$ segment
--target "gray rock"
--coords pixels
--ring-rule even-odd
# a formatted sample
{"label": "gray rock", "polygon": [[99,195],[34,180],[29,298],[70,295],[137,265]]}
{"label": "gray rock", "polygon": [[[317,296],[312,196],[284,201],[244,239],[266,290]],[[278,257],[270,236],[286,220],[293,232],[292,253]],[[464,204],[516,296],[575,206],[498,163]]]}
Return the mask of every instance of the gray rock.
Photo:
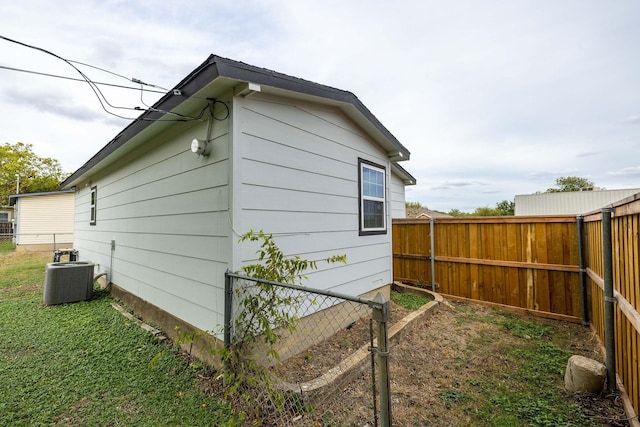
{"label": "gray rock", "polygon": [[606,366],[595,360],[583,356],[575,355],[569,359],[565,373],[565,389],[570,392],[577,393],[589,393],[596,394],[601,392],[606,378]]}

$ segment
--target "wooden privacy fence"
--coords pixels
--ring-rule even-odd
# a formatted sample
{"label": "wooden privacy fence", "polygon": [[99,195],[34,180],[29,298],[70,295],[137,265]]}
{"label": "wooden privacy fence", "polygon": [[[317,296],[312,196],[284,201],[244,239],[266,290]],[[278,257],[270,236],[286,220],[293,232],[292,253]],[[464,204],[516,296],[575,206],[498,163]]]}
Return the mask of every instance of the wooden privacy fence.
{"label": "wooden privacy fence", "polygon": [[[429,220],[393,219],[393,232],[394,280],[422,285],[430,288],[435,278],[436,291],[446,295],[505,305],[535,311],[542,315],[580,322],[581,314],[580,287],[576,216],[557,216],[553,217],[523,217],[439,218],[431,224]],[[434,261],[432,270],[431,253],[431,230],[433,226]]]}
{"label": "wooden privacy fence", "polygon": [[[589,318],[594,328],[605,343],[612,346],[610,351],[607,347],[607,360],[614,362],[618,379],[626,389],[636,414],[640,412],[640,315],[638,311],[640,304],[640,193],[613,205],[608,209],[583,216],[587,282],[590,295],[589,302]],[[612,312],[611,327],[607,328],[606,320],[607,304]],[[611,281],[610,286],[611,296],[606,299],[607,278]],[[613,331],[612,336],[607,336],[608,331]],[[607,246],[611,247],[609,253],[605,250]],[[609,245],[603,243],[609,238]],[[610,220],[610,225],[605,223]]]}
{"label": "wooden privacy fence", "polygon": [[394,280],[435,288],[437,292],[450,296],[510,306],[544,316],[578,322],[590,323],[605,344],[609,385],[613,382],[627,391],[628,399],[623,399],[627,414],[637,414],[640,410],[640,265],[640,193],[602,210],[582,216],[462,218],[429,220],[393,219]]}

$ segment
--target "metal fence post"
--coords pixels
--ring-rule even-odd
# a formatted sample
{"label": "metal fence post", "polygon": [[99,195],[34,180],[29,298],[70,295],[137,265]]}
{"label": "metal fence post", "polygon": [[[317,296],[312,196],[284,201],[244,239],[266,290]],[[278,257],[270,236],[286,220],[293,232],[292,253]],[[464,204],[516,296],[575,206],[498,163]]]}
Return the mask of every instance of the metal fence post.
{"label": "metal fence post", "polygon": [[383,427],[391,427],[391,406],[390,383],[388,361],[388,341],[387,326],[390,315],[390,303],[382,293],[378,293],[373,300],[374,304],[373,309],[373,318],[377,323],[377,349],[379,369],[380,408],[380,416]]}
{"label": "metal fence post", "polygon": [[431,273],[431,287],[433,292],[437,291],[436,290],[435,267],[435,235],[434,237],[435,228],[434,223],[435,221],[433,217],[430,217],[430,251]]}
{"label": "metal fence post", "polygon": [[[230,275],[230,271],[228,269],[225,273],[225,299],[224,322],[224,343],[225,349],[229,350],[231,345],[232,312],[233,286],[233,279]],[[224,366],[225,378],[229,368],[228,363],[225,357]],[[226,386],[226,380],[225,383]]]}
{"label": "metal fence post", "polygon": [[613,293],[613,260],[611,222],[613,208],[602,208],[602,215],[603,256],[604,276],[604,301],[605,323],[605,338],[606,360],[608,388],[609,391],[615,391],[616,387],[615,345],[614,312],[614,304],[616,300]]}
{"label": "metal fence post", "polygon": [[577,232],[579,265],[580,295],[582,318],[582,326],[589,326],[588,304],[588,300],[586,276],[583,235],[583,228],[584,220],[582,215],[576,215]]}

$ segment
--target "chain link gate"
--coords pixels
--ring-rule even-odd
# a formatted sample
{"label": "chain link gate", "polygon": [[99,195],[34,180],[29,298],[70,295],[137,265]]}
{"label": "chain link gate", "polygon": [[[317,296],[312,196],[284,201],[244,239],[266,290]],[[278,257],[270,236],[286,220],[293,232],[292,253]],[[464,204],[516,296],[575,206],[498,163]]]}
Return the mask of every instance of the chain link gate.
{"label": "chain link gate", "polygon": [[[249,369],[242,374],[243,382],[236,399],[245,402],[245,411],[250,418],[265,425],[317,425],[317,421],[347,422],[346,417],[356,417],[361,425],[367,422],[387,426],[391,425],[391,405],[388,370],[388,347],[387,324],[389,317],[389,303],[380,292],[373,300],[334,292],[252,278],[227,272],[225,276],[225,320],[224,335],[225,347],[230,350],[242,345],[243,332],[257,317],[248,313],[251,309],[251,297],[259,294],[285,302],[278,307],[277,313],[267,316],[275,325],[277,315],[295,320],[292,329],[280,328],[273,331],[277,339],[272,347],[259,342],[248,351],[241,350],[241,359],[246,358],[256,363],[236,363],[232,366],[226,365],[227,370]],[[341,413],[337,405],[345,392],[359,405],[346,413]],[[259,371],[254,371],[256,365],[261,367]]]}

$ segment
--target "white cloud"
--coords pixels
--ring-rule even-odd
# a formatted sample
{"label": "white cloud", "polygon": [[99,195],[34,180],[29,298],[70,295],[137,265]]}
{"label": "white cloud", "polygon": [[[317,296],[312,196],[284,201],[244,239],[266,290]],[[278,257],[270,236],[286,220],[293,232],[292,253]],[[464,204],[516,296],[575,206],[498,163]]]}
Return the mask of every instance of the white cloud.
{"label": "white cloud", "polygon": [[[640,154],[640,129],[638,119],[640,62],[635,41],[640,38],[640,6],[633,0],[610,2],[567,0],[542,4],[534,1],[462,0],[450,3],[432,0],[401,2],[327,0],[323,2],[237,1],[182,2],[122,1],[57,2],[41,0],[28,3],[10,2],[3,6],[0,34],[49,49],[66,58],[78,60],[165,87],[172,87],[212,53],[354,92],[382,123],[412,152],[411,161],[403,165],[418,179],[418,185],[409,189],[407,198],[441,210],[469,210],[551,187],[558,176],[580,175],[606,187],[640,187],[637,162]],[[28,141],[44,155],[57,157],[67,169],[76,169],[127,124],[106,114],[86,85],[0,70],[0,129],[5,142]],[[0,41],[0,64],[74,76],[70,67],[47,55]],[[104,88],[107,99],[115,105],[140,106],[139,93]],[[84,69],[92,79],[126,83],[123,79],[95,70]],[[41,114],[61,105],[57,115]]]}
{"label": "white cloud", "polygon": [[626,167],[616,171],[607,172],[610,174],[608,175],[617,176],[636,176],[640,178],[640,166],[634,166],[632,167]]}

